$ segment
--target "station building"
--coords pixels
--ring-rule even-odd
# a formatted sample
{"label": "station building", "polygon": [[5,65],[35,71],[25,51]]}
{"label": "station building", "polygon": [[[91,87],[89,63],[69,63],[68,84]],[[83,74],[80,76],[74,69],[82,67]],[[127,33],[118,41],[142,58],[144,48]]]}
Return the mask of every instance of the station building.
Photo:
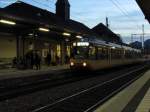
{"label": "station building", "polygon": [[123,42],[120,36],[119,36],[113,32],[107,27],[109,26],[106,26],[102,23],[101,23],[97,25],[91,29],[94,33],[98,34],[100,39],[104,40],[104,41],[118,44],[122,44]]}
{"label": "station building", "polygon": [[8,62],[12,60],[12,58],[17,57],[21,57],[25,56],[28,52],[33,51],[37,51],[41,56],[43,60],[47,55],[47,53],[50,53],[52,57],[52,61],[56,61],[56,56],[59,57],[61,63],[64,63],[65,58],[65,54],[66,55],[70,56],[71,43],[74,39],[78,39],[82,36],[90,36],[92,32],[90,30],[88,27],[81,23],[70,19],[70,6],[68,0],[58,0],[56,4],[56,14],[50,12],[33,6],[25,3],[23,2],[17,2],[10,5],[4,8],[0,8],[0,60]]}
{"label": "station building", "polygon": [[[56,5],[56,14],[36,7],[20,1],[18,1],[4,8],[0,8],[0,62],[11,62],[14,57],[21,58],[19,57],[24,57],[28,52],[32,52],[35,51],[42,57],[43,63],[48,53],[50,53],[52,58],[51,62],[56,62],[59,58],[59,63],[63,64],[65,61],[65,56],[70,56],[71,49],[72,45],[72,42],[83,37],[89,38],[98,37],[104,37],[101,35],[105,35],[109,33],[108,37],[111,36],[111,37],[115,34],[110,30],[109,30],[102,24],[99,25],[92,29],[91,29],[82,23],[75,21],[70,19],[70,5],[68,1],[69,0],[57,0]],[[107,39],[113,42],[114,42],[114,40],[112,41],[111,38]],[[96,29],[100,27],[98,26],[102,27],[100,29]]]}

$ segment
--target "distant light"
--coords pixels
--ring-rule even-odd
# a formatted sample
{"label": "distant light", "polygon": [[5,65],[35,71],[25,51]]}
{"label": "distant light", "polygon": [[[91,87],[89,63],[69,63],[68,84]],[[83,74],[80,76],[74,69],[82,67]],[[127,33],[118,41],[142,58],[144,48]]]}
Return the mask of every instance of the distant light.
{"label": "distant light", "polygon": [[77,46],[77,43],[73,43],[73,46]]}
{"label": "distant light", "polygon": [[70,65],[73,66],[74,66],[74,62],[71,62]]}
{"label": "distant light", "polygon": [[0,22],[6,24],[12,25],[16,25],[16,23],[12,21],[5,20],[1,19]]}
{"label": "distant light", "polygon": [[81,39],[82,43],[84,40],[82,37]]}
{"label": "distant light", "polygon": [[69,39],[65,39],[66,42],[69,42]]}
{"label": "distant light", "polygon": [[85,63],[84,61],[83,66],[86,67],[87,65],[86,61]]}
{"label": "distant light", "polygon": [[115,49],[117,48],[113,46],[113,47],[110,48]]}
{"label": "distant light", "polygon": [[76,38],[80,39],[84,38],[82,36],[78,35],[77,34]]}
{"label": "distant light", "polygon": [[50,30],[46,28],[39,28],[39,31],[49,32]]}
{"label": "distant light", "polygon": [[72,35],[69,33],[64,32],[63,35],[66,36],[70,37]]}
{"label": "distant light", "polygon": [[27,35],[32,36],[34,35],[31,33]]}

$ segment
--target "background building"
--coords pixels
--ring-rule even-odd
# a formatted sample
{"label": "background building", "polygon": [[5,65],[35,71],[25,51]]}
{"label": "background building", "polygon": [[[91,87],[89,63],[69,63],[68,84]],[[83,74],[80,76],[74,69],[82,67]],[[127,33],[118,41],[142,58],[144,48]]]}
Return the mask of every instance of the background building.
{"label": "background building", "polygon": [[80,39],[78,37],[94,38],[96,37],[109,42],[120,43],[122,43],[121,39],[114,33],[104,25],[100,24],[96,26],[92,29],[88,28],[85,24],[70,19],[70,5],[68,1],[69,0],[57,0],[56,5],[56,14],[53,13],[19,1],[8,6],[4,8],[0,8],[0,61],[9,62],[11,62],[14,57],[20,58],[21,57],[25,57],[27,53],[34,51],[38,53],[42,58],[43,62],[49,52],[52,58],[52,62],[56,62],[59,57],[59,63],[64,63],[65,61],[65,57],[70,55],[72,45],[72,41]]}

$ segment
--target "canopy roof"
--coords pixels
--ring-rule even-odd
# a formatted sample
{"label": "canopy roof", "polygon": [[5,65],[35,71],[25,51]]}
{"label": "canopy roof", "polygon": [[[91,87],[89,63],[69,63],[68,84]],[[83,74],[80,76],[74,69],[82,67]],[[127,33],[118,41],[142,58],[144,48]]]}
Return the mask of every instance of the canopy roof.
{"label": "canopy roof", "polygon": [[136,0],[141,9],[144,14],[146,19],[150,22],[150,0]]}
{"label": "canopy roof", "polygon": [[85,25],[81,23],[70,19],[65,21],[57,16],[53,13],[46,10],[41,9],[23,2],[16,2],[4,8],[0,8],[0,19],[5,19],[13,21],[17,23],[15,26],[11,26],[5,25],[0,23],[0,27],[3,31],[15,33],[24,31],[29,32],[40,27],[50,28],[51,31],[65,32],[65,31],[69,33],[78,34],[89,35],[93,35],[93,34],[89,28]]}

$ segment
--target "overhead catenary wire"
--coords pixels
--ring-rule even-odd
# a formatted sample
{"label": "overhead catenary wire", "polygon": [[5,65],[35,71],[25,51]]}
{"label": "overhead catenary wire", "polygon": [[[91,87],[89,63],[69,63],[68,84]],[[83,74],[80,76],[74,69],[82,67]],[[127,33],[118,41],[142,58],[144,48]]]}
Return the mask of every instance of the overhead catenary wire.
{"label": "overhead catenary wire", "polygon": [[128,13],[125,9],[121,8],[119,2],[118,2],[115,0],[110,0],[110,2],[112,2],[116,8],[118,8],[120,12],[130,20],[136,25],[137,25],[137,27],[141,29],[141,26],[138,25],[135,20],[132,20],[134,19],[130,17]]}
{"label": "overhead catenary wire", "polygon": [[[137,23],[134,19],[130,17],[128,11],[123,8],[122,8],[119,6],[119,2],[116,0],[117,1],[111,0],[110,0],[115,6],[116,7],[120,10],[123,15],[124,15],[136,25],[137,25],[137,28],[141,28],[142,27],[137,24],[138,22]],[[48,7],[49,10],[51,8],[54,12],[55,10],[55,8],[47,4],[45,4],[35,0],[31,0],[34,2],[45,7],[46,11]],[[71,16],[75,18],[76,18],[80,21],[87,21],[84,19],[82,19],[76,16]],[[72,10],[72,14],[76,15],[75,11]],[[55,3],[56,1],[55,0],[51,0],[52,1],[51,2]],[[50,0],[45,0],[46,1],[50,2]]]}
{"label": "overhead catenary wire", "polygon": [[[130,13],[127,9],[122,6],[122,8],[126,14],[127,15],[128,15],[129,17]],[[134,16],[130,16],[131,20],[138,23],[139,22],[132,17]],[[120,5],[120,2],[117,0],[114,1],[118,2],[116,3]],[[129,0],[127,0],[128,2],[129,4]],[[130,1],[131,1],[132,0],[130,0]]]}
{"label": "overhead catenary wire", "polygon": [[[55,4],[56,0],[40,0],[42,1],[38,0],[30,0],[33,2],[37,4],[42,6],[43,9],[51,11],[55,11],[55,8],[53,4]],[[130,17],[128,11],[124,9],[120,4],[119,6],[119,2],[116,0],[109,0],[112,1],[115,6],[119,9],[122,14],[126,16],[130,21],[131,19],[131,23],[132,22],[139,27],[136,27],[141,29],[141,25],[140,27],[137,23],[139,22],[137,22],[132,18]],[[80,15],[78,14],[73,10],[71,10],[72,16],[74,18],[78,19],[78,20],[83,22],[84,21],[85,22],[86,21],[87,23],[88,19],[81,18],[77,15]],[[26,0],[21,0],[24,1]],[[50,3],[47,3],[48,2]]]}

